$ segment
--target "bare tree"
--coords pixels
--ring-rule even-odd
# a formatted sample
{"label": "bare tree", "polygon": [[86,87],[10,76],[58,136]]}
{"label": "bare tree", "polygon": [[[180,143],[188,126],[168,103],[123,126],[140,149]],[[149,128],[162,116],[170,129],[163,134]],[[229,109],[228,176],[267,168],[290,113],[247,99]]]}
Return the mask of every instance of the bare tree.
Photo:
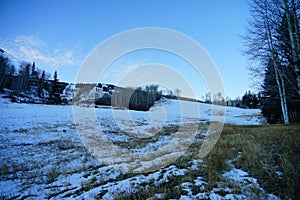
{"label": "bare tree", "polygon": [[212,103],[212,99],[210,91],[209,93],[206,93],[205,96],[205,102],[211,104]]}
{"label": "bare tree", "polygon": [[19,92],[26,92],[29,88],[29,80],[31,65],[30,63],[24,61],[20,63],[19,73],[17,82],[19,82],[16,85],[15,91],[18,95]]}
{"label": "bare tree", "polygon": [[181,95],[181,90],[177,88],[176,88],[174,92],[175,94],[175,96],[180,97]]}
{"label": "bare tree", "polygon": [[277,37],[280,24],[282,17],[282,11],[279,6],[281,0],[252,0],[251,5],[250,3],[252,19],[249,23],[249,26],[247,30],[248,35],[244,37],[244,41],[246,42],[247,48],[245,52],[251,60],[258,61],[260,67],[252,67],[251,70],[255,73],[259,73],[263,75],[264,69],[267,65],[267,62],[272,61],[275,73],[275,76],[280,98],[282,112],[283,118],[285,124],[289,124],[289,119],[286,95],[284,75],[285,71],[281,66],[280,53],[281,51],[278,47],[278,39]]}
{"label": "bare tree", "polygon": [[299,30],[299,18],[297,15],[297,10],[299,13],[300,8],[299,3],[299,1],[295,2],[295,0],[283,0],[282,4],[283,9],[285,13],[285,19],[287,23],[288,27],[289,38],[289,42],[291,47],[292,53],[293,62],[292,63],[293,68],[297,76],[296,80],[297,80],[298,93],[300,96],[300,51]]}

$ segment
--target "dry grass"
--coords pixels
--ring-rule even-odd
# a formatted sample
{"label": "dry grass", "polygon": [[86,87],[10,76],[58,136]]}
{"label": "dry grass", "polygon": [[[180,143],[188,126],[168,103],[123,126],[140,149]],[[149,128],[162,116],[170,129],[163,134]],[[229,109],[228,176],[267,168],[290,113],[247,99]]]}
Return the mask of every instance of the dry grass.
{"label": "dry grass", "polygon": [[[146,187],[149,189],[123,198],[139,199],[143,199],[151,197],[155,197],[155,194],[163,193],[165,199],[173,198],[177,198],[187,193],[182,188],[181,184],[185,182],[193,182],[197,177],[201,176],[207,184],[204,189],[202,187],[201,192],[207,192],[221,184],[224,187],[230,187],[235,194],[239,194],[243,193],[242,189],[237,185],[230,183],[221,176],[221,174],[231,169],[233,164],[237,168],[242,169],[250,174],[250,176],[256,178],[261,187],[265,189],[267,193],[273,194],[284,199],[288,198],[297,199],[300,195],[299,189],[300,185],[300,125],[285,126],[281,125],[245,126],[225,125],[220,138],[213,149],[203,160],[204,162],[198,165],[198,170],[189,170],[184,177],[171,177],[169,182],[159,186],[155,186],[150,184]],[[185,155],[179,158],[174,164],[179,168],[188,168],[191,160],[198,159],[197,152],[202,145],[199,141],[192,144]],[[251,192],[259,195],[260,191],[253,188]],[[199,187],[194,187],[193,193],[200,192]],[[219,195],[226,195],[226,191],[221,190]]]}
{"label": "dry grass", "polygon": [[[183,186],[183,183],[193,183],[197,178],[202,177],[205,184],[200,186],[191,185],[191,189],[193,194],[203,193],[208,194],[215,188],[219,188],[218,195],[223,196],[229,193],[234,194],[244,194],[250,199],[257,199],[257,196],[250,196],[257,193],[258,197],[261,191],[254,187],[250,188],[245,192],[241,186],[222,177],[223,173],[229,171],[233,166],[238,169],[242,169],[250,174],[250,176],[256,178],[260,186],[265,189],[267,193],[271,193],[283,199],[297,199],[300,195],[299,191],[300,185],[300,125],[285,126],[281,125],[243,126],[225,125],[222,134],[217,143],[209,154],[204,158],[199,158],[198,153],[202,143],[203,136],[197,136],[185,154],[177,159],[173,164],[180,169],[187,169],[184,176],[169,175],[168,181],[158,185],[152,180],[149,182],[142,182],[137,188],[138,192],[135,194],[119,194],[122,199],[145,199],[150,198],[157,199],[156,194],[163,194],[163,199],[177,199],[188,193]],[[9,177],[16,178],[15,174],[19,174],[20,177],[27,177],[27,183],[44,184],[50,185],[54,183],[59,179],[72,174],[84,172],[83,175],[84,180],[79,187],[72,185],[69,180],[65,184],[69,186],[50,195],[50,197],[69,190],[65,195],[78,195],[104,184],[112,182],[125,180],[135,176],[138,174],[122,174],[112,179],[102,180],[101,175],[98,170],[101,166],[94,166],[94,164],[76,166],[69,168],[63,164],[69,162],[75,158],[69,156],[69,151],[79,151],[76,157],[84,157],[91,160],[87,151],[82,147],[69,143],[63,139],[56,139],[54,140],[37,143],[36,145],[40,150],[42,148],[60,153],[57,158],[60,158],[52,168],[46,170],[45,166],[49,165],[48,161],[41,163],[29,162],[25,165],[21,165],[10,158],[8,160],[4,160],[0,166],[0,180]],[[160,139],[159,137],[168,137],[179,130],[177,126],[164,127],[164,129],[151,138],[132,141],[132,143],[118,145],[129,148],[142,148],[149,143],[154,142]],[[27,152],[31,152],[32,145],[25,144],[20,147],[24,148]],[[192,169],[192,160],[203,160],[196,164],[199,169]],[[208,124],[204,124],[198,127],[200,131],[204,131],[208,129]],[[100,199],[107,191],[103,190],[95,197]],[[190,126],[181,127],[181,130],[190,131]],[[229,192],[223,188],[229,188],[233,191]],[[58,157],[63,155],[68,155],[67,157]],[[36,179],[36,177],[45,177],[40,179]],[[43,169],[38,171],[32,169]]]}
{"label": "dry grass", "polygon": [[300,196],[299,187],[300,189],[300,148],[299,150],[300,142],[300,126],[298,125],[287,126],[279,125],[263,125],[265,126],[247,127],[242,127],[237,131],[241,132],[238,135],[241,141],[239,149],[242,153],[243,156],[234,164],[238,167],[242,168],[249,172],[253,177],[257,178],[262,187],[270,193],[272,193],[282,198],[290,197],[290,198],[295,199]]}
{"label": "dry grass", "polygon": [[[295,199],[300,196],[299,190],[300,186],[299,178],[300,176],[300,125],[294,125],[290,126],[276,125],[250,126],[241,126],[225,125],[221,136],[218,142],[210,153],[205,159],[205,161],[209,167],[208,176],[208,183],[213,185],[217,181],[219,181],[219,176],[220,172],[228,170],[228,166],[225,161],[232,160],[236,168],[241,168],[249,173],[253,177],[257,179],[259,183],[268,193],[272,193],[282,198],[291,197],[289,198]],[[242,155],[237,159],[238,154]]]}

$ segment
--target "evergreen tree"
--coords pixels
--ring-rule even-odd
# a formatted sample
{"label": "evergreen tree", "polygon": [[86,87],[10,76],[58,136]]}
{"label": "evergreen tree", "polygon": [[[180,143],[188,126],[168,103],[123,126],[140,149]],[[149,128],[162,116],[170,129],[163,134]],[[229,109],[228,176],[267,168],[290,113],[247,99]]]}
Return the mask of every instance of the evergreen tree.
{"label": "evergreen tree", "polygon": [[53,80],[51,88],[52,88],[51,91],[50,96],[52,97],[57,91],[57,86],[58,78],[57,71],[55,71],[53,76]]}
{"label": "evergreen tree", "polygon": [[272,61],[270,61],[265,71],[265,76],[262,87],[263,88],[262,95],[263,96],[261,101],[262,107],[262,112],[264,117],[266,117],[268,122],[271,123],[275,123],[280,121],[282,117],[282,113],[279,94],[277,85],[276,84],[275,76],[275,72]]}
{"label": "evergreen tree", "polygon": [[54,74],[53,78],[55,79],[53,79],[56,84],[58,81],[57,75],[57,71],[55,71]]}
{"label": "evergreen tree", "polygon": [[251,108],[257,108],[258,106],[259,101],[256,95],[257,94],[252,94],[251,91],[249,91],[245,93],[242,98],[242,104],[244,107]]}
{"label": "evergreen tree", "polygon": [[[271,65],[274,64],[270,61],[268,66],[265,71],[265,76],[262,87],[263,91],[262,92],[261,105],[262,103],[262,113],[267,119],[268,123],[274,123],[281,122],[283,117],[282,116],[281,104],[280,99],[279,93],[276,84],[274,67]],[[288,112],[289,118],[291,122],[299,122],[300,118],[300,102],[298,98],[298,93],[295,87],[296,77],[292,68],[290,67],[284,67],[286,76],[285,79],[286,81],[285,88],[287,92],[287,100]]]}
{"label": "evergreen tree", "polygon": [[33,62],[32,67],[31,71],[32,69],[31,74],[32,75],[36,74],[35,73],[35,62]]}
{"label": "evergreen tree", "polygon": [[44,88],[45,82],[44,84],[45,80],[45,72],[43,69],[42,73],[39,83],[38,90],[38,94],[41,98],[41,94]]}

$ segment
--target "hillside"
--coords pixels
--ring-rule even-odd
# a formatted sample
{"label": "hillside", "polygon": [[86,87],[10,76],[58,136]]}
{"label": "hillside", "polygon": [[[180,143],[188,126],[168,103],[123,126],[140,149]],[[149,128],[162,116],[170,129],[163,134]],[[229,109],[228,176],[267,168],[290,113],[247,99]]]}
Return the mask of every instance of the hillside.
{"label": "hillside", "polygon": [[[264,199],[295,198],[298,194],[296,189],[300,186],[296,179],[299,175],[299,152],[297,148],[299,144],[299,126],[282,126],[258,125],[262,123],[259,114],[259,110],[252,110],[229,108],[226,111],[225,125],[221,136],[214,148],[206,157],[199,157],[198,152],[202,145],[209,136],[208,127],[212,114],[210,105],[191,102],[182,102],[186,109],[191,106],[200,108],[200,117],[186,114],[180,115],[179,101],[169,100],[159,102],[147,112],[123,110],[115,110],[108,107],[93,108],[89,107],[69,106],[56,106],[29,104],[14,104],[5,99],[0,98],[1,114],[0,136],[1,140],[0,153],[1,164],[0,169],[0,198],[22,199],[26,198],[79,199],[95,198],[102,199],[167,199],[171,198],[180,199],[197,199],[201,198],[220,199]],[[102,129],[106,138],[124,150],[150,156],[152,152],[162,148],[183,132],[189,132],[193,123],[199,123],[193,140],[185,152],[169,164],[148,172],[134,173],[120,168],[118,164],[103,164],[89,153],[83,144],[82,135],[78,134],[80,126],[74,122],[74,107],[87,113],[93,110],[96,115],[98,124]],[[121,126],[117,124],[115,116],[120,117],[125,113],[129,114],[134,123]],[[160,128],[158,123],[151,123],[151,118],[159,120],[154,114],[163,112],[167,113],[165,121]],[[147,157],[149,164],[163,161],[160,157]],[[127,157],[120,157],[119,163],[126,167]],[[93,128],[89,122],[84,126],[87,133]],[[218,113],[215,109],[217,120],[225,115],[223,111]],[[97,133],[93,130],[94,140],[97,141]],[[143,134],[152,132],[150,125],[154,127],[151,135]],[[138,137],[138,133],[142,133],[143,137]],[[179,151],[175,150],[168,157]],[[110,158],[105,156],[115,162],[116,158]],[[183,137],[181,142],[185,141]]]}

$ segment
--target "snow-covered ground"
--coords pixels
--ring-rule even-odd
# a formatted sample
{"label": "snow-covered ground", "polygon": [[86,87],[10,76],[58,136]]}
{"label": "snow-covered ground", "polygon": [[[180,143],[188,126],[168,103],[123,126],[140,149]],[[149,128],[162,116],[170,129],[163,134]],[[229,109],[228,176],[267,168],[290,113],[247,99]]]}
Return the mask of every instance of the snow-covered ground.
{"label": "snow-covered ground", "polygon": [[[89,134],[96,141],[93,135],[99,129],[94,129],[94,123],[98,125],[106,138],[121,149],[125,149],[135,155],[149,155],[158,149],[162,149],[178,136],[179,141],[175,144],[186,141],[175,126],[188,126],[201,123],[205,124],[211,120],[233,124],[258,125],[263,122],[258,110],[250,110],[235,108],[211,107],[211,105],[188,102],[180,102],[173,100],[168,100],[160,102],[148,112],[143,112],[113,109],[109,107],[102,107],[98,108],[82,106],[57,106],[51,105],[17,104],[10,103],[8,99],[0,98],[1,113],[0,118],[0,198],[24,199],[28,198],[39,199],[59,199],[63,198],[88,199],[92,198],[113,199],[126,196],[147,190],[151,187],[161,188],[175,177],[183,177],[191,171],[199,172],[199,166],[207,167],[201,159],[190,161],[187,168],[181,169],[170,163],[166,166],[144,173],[132,173],[130,166],[126,165],[127,171],[114,167],[119,164],[124,168],[123,161],[135,159],[135,157],[130,158],[120,150],[120,159],[118,164],[114,161],[111,165],[103,160],[95,159],[85,147],[86,142],[91,142],[83,137],[82,133]],[[238,194],[231,189],[221,184],[208,191],[206,187],[207,183],[200,175],[195,179],[184,183],[180,186],[185,193],[181,195],[180,199],[197,199],[201,198],[220,199],[247,199],[248,195],[258,198],[266,197],[270,199],[277,199],[272,195],[266,194],[254,178],[249,177],[249,173],[236,169],[232,166],[231,170],[223,174],[221,178],[236,182],[237,187],[244,188],[244,194]],[[136,163],[138,171],[154,160],[158,163],[163,162],[165,158],[178,152],[167,152],[162,156],[155,156],[143,163]],[[151,199],[163,199],[165,194],[158,192]],[[98,143],[105,153],[109,153],[104,143]],[[202,133],[196,132],[197,137],[204,138],[208,133]],[[170,131],[163,134],[158,134],[165,126]],[[255,189],[261,193],[258,197],[252,193]],[[198,188],[196,194],[192,192],[192,188]],[[227,193],[225,197],[220,195],[220,191]],[[91,113],[94,117],[83,115]]]}

